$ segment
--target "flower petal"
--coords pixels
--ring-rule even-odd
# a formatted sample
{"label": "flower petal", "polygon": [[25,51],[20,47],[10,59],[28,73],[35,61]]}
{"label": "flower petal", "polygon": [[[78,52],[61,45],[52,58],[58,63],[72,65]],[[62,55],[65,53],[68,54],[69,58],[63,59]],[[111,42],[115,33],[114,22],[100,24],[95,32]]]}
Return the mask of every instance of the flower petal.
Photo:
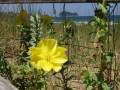
{"label": "flower petal", "polygon": [[66,48],[62,47],[57,47],[56,50],[58,52],[63,52],[67,50]]}
{"label": "flower petal", "polygon": [[63,58],[67,58],[65,51],[68,50],[66,48],[62,47],[58,47],[57,46],[56,51],[53,57],[51,58],[61,58],[59,57]]}
{"label": "flower petal", "polygon": [[31,55],[30,63],[36,68],[38,69],[42,68],[38,65],[39,58],[40,59],[38,55]]}
{"label": "flower petal", "polygon": [[39,43],[38,41],[37,48],[40,48],[42,51],[46,53],[47,51],[46,46],[44,44],[44,39],[42,39]]}
{"label": "flower petal", "polygon": [[44,49],[46,53],[47,52],[48,54],[48,51],[51,55],[54,54],[55,50],[56,52],[57,42],[57,41],[53,39],[43,39],[38,43],[37,47],[40,47]]}
{"label": "flower petal", "polygon": [[34,54],[38,55],[40,59],[45,59],[45,58],[47,55],[47,53],[43,52],[44,51],[40,49],[42,48],[31,48],[29,51],[30,54]]}
{"label": "flower petal", "polygon": [[27,17],[27,13],[26,10],[22,9],[20,12],[20,16],[22,20],[23,19]]}
{"label": "flower petal", "polygon": [[31,48],[29,51],[30,54],[36,54],[43,53],[43,51],[39,48],[35,47],[37,48]]}
{"label": "flower petal", "polygon": [[68,59],[60,58],[57,58],[53,59],[51,63],[56,64],[54,63],[58,64],[62,64],[68,61]]}
{"label": "flower petal", "polygon": [[22,20],[20,16],[16,16],[18,17],[14,20],[14,24],[17,25],[21,25],[22,24]]}
{"label": "flower petal", "polygon": [[53,67],[53,69],[56,73],[57,72],[62,69],[62,65],[57,65]]}
{"label": "flower petal", "polygon": [[53,63],[57,63],[61,64],[65,63],[68,59],[65,52],[58,52],[57,54],[52,57],[50,62]]}
{"label": "flower petal", "polygon": [[39,61],[41,68],[45,71],[49,71],[53,68],[53,64],[50,63],[45,60],[41,60]]}

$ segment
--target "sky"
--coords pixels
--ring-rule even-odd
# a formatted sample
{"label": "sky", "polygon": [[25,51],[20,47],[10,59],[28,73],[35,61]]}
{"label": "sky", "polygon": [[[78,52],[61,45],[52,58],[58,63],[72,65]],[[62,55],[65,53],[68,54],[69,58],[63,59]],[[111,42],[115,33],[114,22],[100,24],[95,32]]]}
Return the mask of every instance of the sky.
{"label": "sky", "polygon": [[[99,6],[95,3],[66,3],[65,6],[65,10],[73,13],[76,12],[77,12],[79,16],[94,16],[94,11],[96,7],[97,7]],[[32,4],[23,4],[23,8],[29,11],[31,6],[31,11],[34,13],[38,12],[38,10],[40,10],[42,14],[48,14],[52,16],[55,16],[55,14],[53,12],[53,3],[41,3],[37,4],[36,3]],[[0,4],[0,11],[2,7],[2,10],[6,12],[9,11],[16,12],[20,11],[20,4]],[[54,3],[54,7],[56,11],[56,16],[60,16],[59,15],[59,14],[62,10],[63,12],[63,7],[64,3]],[[120,10],[119,12],[120,7],[120,3],[118,3],[116,8],[115,9],[115,15],[120,15]],[[116,5],[113,3],[110,3],[114,6],[113,7]],[[109,9],[112,10],[113,8]]]}

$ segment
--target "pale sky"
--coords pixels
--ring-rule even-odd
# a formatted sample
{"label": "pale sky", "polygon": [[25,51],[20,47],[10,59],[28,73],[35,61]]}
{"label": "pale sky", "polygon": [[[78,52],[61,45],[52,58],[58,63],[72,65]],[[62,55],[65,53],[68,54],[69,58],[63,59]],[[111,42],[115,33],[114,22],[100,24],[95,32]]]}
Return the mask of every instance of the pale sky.
{"label": "pale sky", "polygon": [[[65,10],[73,13],[76,12],[80,15],[78,16],[92,16],[94,15],[94,11],[95,7],[97,7],[99,6],[95,3],[66,3],[65,6]],[[35,13],[39,10],[41,10],[42,14],[46,13],[47,14],[54,16],[53,11],[53,4],[51,3],[38,3],[40,4],[36,3],[38,4],[23,4],[23,8],[27,10],[30,9],[30,8],[27,7],[31,7],[31,9],[31,11]],[[0,4],[0,11],[1,9],[4,10],[5,12],[9,11],[13,11],[16,12],[20,11],[20,4]],[[54,3],[54,4],[56,11],[56,15],[57,17],[62,10],[63,12],[63,5],[65,4],[61,3]],[[120,4],[119,2],[115,10],[115,15],[120,15]],[[114,7],[114,5],[116,4],[112,3],[113,7]],[[111,10],[113,9],[112,7]]]}

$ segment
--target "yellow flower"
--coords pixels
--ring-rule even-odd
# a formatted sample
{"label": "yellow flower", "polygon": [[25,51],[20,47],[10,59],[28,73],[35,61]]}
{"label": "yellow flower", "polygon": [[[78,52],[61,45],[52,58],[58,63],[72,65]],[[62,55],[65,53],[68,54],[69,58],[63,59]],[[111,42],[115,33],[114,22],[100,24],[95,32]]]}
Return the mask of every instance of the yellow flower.
{"label": "yellow flower", "polygon": [[79,74],[83,75],[86,71],[89,71],[88,67],[84,66],[86,67],[83,67],[83,69],[81,73]]}
{"label": "yellow flower", "polygon": [[52,18],[48,15],[47,14],[45,15],[41,18],[41,22],[43,25],[44,26],[48,25],[49,24],[53,23],[52,20]]}
{"label": "yellow flower", "polygon": [[24,9],[20,11],[20,13],[14,21],[14,24],[17,25],[21,25],[24,21],[27,16],[27,13]]}
{"label": "yellow flower", "polygon": [[37,47],[33,48],[32,47],[29,51],[31,55],[30,62],[35,68],[40,69],[42,68],[44,71],[49,71],[53,69],[56,73],[57,72],[62,69],[62,65],[66,62],[67,62],[68,59],[65,52],[67,49],[63,47],[58,47],[57,45],[57,41],[54,39],[43,39],[38,43]]}
{"label": "yellow flower", "polygon": [[85,65],[84,70],[89,70],[88,67],[87,68]]}

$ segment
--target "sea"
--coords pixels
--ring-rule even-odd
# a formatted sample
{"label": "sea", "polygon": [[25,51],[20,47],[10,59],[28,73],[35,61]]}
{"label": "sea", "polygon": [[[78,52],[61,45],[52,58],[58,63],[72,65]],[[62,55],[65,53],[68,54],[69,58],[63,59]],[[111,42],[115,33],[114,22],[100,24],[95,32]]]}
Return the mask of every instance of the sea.
{"label": "sea", "polygon": [[[76,16],[74,17],[53,17],[53,22],[56,23],[61,23],[65,21],[65,19],[68,20],[72,20],[73,21],[78,25],[82,24],[80,23],[88,24],[90,21],[94,19],[94,16]],[[110,16],[110,24],[116,23],[120,22],[120,15],[113,15],[115,16]]]}

